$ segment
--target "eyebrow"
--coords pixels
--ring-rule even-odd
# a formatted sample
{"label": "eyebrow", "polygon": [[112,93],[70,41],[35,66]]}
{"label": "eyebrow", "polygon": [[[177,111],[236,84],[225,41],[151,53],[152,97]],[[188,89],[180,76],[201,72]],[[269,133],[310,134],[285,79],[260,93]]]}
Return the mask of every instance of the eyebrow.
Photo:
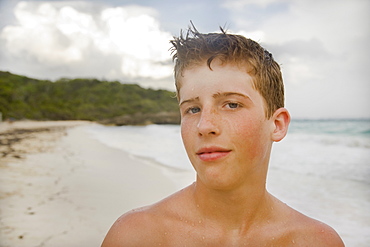
{"label": "eyebrow", "polygon": [[182,101],[179,105],[180,106],[186,103],[190,103],[195,101],[199,101],[199,97],[195,97],[197,98],[193,98],[186,100]]}
{"label": "eyebrow", "polygon": [[218,98],[232,96],[236,96],[241,97],[246,99],[250,99],[250,97],[244,94],[235,92],[224,92],[222,93],[217,93],[213,95],[213,98]]}
{"label": "eyebrow", "polygon": [[[231,96],[236,96],[251,100],[250,97],[244,94],[235,92],[225,92],[221,93],[216,93],[211,96],[216,99],[219,98]],[[187,100],[182,101],[179,105],[180,106],[186,103],[190,103],[195,101],[199,101],[200,97],[194,97],[196,98],[191,98]]]}

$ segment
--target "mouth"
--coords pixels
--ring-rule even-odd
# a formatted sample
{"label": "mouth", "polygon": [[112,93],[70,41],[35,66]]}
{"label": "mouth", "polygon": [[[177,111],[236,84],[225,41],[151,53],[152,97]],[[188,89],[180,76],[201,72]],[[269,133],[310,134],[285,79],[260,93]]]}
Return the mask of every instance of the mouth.
{"label": "mouth", "polygon": [[197,151],[196,154],[202,161],[214,161],[222,158],[228,155],[231,151],[231,150],[218,147],[210,147],[208,148],[203,148]]}

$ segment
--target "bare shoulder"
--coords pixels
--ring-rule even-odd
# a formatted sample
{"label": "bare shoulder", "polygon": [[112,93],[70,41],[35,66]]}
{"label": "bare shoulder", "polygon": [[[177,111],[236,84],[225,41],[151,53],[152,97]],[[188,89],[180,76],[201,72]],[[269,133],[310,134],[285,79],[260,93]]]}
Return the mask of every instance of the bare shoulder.
{"label": "bare shoulder", "polygon": [[305,240],[309,243],[315,244],[315,246],[329,247],[344,247],[344,244],[342,240],[336,231],[331,227],[326,224],[308,217],[307,223],[307,227],[305,229]]}
{"label": "bare shoulder", "polygon": [[172,205],[175,205],[181,192],[180,191],[157,203],[150,206],[132,210],[119,217],[109,230],[102,244],[102,247],[137,246],[155,246],[164,241],[165,234],[168,230],[169,222],[174,220],[175,214],[172,209]]}
{"label": "bare shoulder", "polygon": [[287,222],[290,222],[289,230],[287,236],[290,236],[286,239],[293,244],[300,246],[306,246],[329,247],[344,247],[344,243],[338,234],[333,228],[326,224],[314,219],[309,217],[294,210],[291,214],[291,219]]}
{"label": "bare shoulder", "polygon": [[117,219],[108,232],[103,242],[102,247],[135,246],[142,246],[142,236],[145,235],[145,239],[153,238],[147,234],[154,234],[151,224],[155,218],[150,213],[147,208],[140,208],[142,209],[133,210],[123,215]]}

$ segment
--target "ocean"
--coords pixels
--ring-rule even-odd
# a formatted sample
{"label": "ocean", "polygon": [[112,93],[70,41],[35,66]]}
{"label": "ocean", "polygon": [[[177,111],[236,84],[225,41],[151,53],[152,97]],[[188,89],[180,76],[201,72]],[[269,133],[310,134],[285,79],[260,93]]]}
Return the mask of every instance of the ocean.
{"label": "ocean", "polygon": [[[370,246],[370,120],[292,120],[287,137],[279,143],[274,143],[270,164],[267,187],[270,192],[289,205],[311,217],[316,218],[328,224],[337,230],[345,242],[346,246]],[[181,141],[180,126],[176,125],[120,126],[121,127],[96,125],[87,127],[93,137],[108,146],[124,150],[139,159],[151,160],[154,164],[176,169],[189,171],[193,169],[187,157]]]}

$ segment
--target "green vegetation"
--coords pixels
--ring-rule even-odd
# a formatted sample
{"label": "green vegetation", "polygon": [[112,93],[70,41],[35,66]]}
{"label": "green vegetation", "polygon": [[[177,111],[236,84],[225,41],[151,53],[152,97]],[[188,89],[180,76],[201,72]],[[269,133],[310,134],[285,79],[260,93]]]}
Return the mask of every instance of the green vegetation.
{"label": "green vegetation", "polygon": [[178,115],[178,104],[173,92],[162,90],[145,89],[135,84],[122,84],[116,81],[112,82],[93,79],[61,79],[54,82],[46,80],[39,80],[0,71],[0,111],[3,115],[3,119],[13,119],[18,120],[22,119],[43,120],[80,120],[103,121],[110,123],[109,119],[125,116],[146,115],[169,113]]}

